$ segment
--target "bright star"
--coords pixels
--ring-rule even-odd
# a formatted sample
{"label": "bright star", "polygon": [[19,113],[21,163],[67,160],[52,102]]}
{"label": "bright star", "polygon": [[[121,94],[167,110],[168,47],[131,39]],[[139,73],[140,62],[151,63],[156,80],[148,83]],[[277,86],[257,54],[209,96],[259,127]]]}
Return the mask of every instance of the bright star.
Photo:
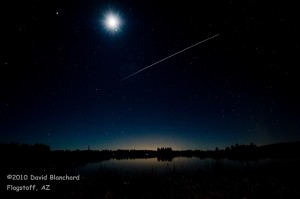
{"label": "bright star", "polygon": [[121,23],[121,21],[118,15],[117,14],[109,13],[105,16],[104,25],[105,23],[105,28],[110,31],[113,32],[115,32],[119,30]]}

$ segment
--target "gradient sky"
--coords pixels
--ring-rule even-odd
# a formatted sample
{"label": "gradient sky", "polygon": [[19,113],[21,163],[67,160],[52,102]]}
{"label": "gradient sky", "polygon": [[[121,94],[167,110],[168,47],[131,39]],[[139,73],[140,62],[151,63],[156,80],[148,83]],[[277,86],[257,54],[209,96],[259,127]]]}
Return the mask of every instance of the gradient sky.
{"label": "gradient sky", "polygon": [[[57,1],[20,1],[10,5],[5,5],[1,17],[4,34],[1,39],[0,100],[0,142],[41,143],[50,145],[52,149],[87,149],[89,145],[93,149],[155,149],[159,147],[171,147],[175,149],[207,149],[222,148],[235,144],[248,144],[252,142],[257,145],[300,140],[299,93],[299,62],[295,55],[299,50],[299,35],[296,18],[296,6],[281,3],[264,4],[259,1],[163,1],[75,1]],[[221,35],[160,63],[124,81],[118,82],[123,78],[157,61],[216,34]],[[116,12],[123,22],[119,30],[113,33],[106,30],[103,21],[107,12]]]}

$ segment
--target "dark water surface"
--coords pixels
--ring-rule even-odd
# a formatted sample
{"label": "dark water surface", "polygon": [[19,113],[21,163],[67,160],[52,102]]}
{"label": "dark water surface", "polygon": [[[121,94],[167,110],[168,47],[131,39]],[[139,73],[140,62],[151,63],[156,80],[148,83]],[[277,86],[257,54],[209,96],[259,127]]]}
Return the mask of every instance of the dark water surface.
{"label": "dark water surface", "polygon": [[194,172],[200,170],[205,172],[209,172],[218,169],[233,170],[237,171],[242,170],[253,170],[261,168],[265,168],[275,164],[282,163],[283,161],[288,162],[292,162],[292,160],[263,159],[250,161],[241,161],[225,159],[216,159],[208,158],[202,159],[194,157],[189,158],[187,157],[177,157],[170,161],[160,161],[156,158],[138,159],[112,159],[104,161],[93,163],[89,163],[83,166],[78,167],[74,170],[82,174],[91,174],[98,171],[100,169],[109,169],[116,170],[129,173],[136,172],[140,172],[151,171],[160,173],[163,172],[175,171],[182,172]]}

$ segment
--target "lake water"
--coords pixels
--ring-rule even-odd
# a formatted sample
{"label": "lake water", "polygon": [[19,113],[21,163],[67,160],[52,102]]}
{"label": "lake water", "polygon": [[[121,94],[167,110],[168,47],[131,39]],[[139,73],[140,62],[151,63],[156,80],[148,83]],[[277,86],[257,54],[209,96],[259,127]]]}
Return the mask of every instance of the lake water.
{"label": "lake water", "polygon": [[260,167],[265,167],[273,163],[277,160],[266,159],[254,161],[238,161],[226,159],[222,159],[218,160],[209,158],[202,159],[194,157],[189,158],[187,157],[177,157],[172,159],[172,161],[158,161],[157,158],[137,159],[123,159],[119,160],[115,159],[93,163],[89,163],[86,165],[76,168],[77,172],[86,174],[91,173],[97,172],[99,170],[107,169],[119,171],[130,172],[145,172],[149,171],[156,172],[167,172],[178,171],[191,172],[199,170],[207,172],[212,171],[216,169],[239,170],[248,169],[254,169]]}

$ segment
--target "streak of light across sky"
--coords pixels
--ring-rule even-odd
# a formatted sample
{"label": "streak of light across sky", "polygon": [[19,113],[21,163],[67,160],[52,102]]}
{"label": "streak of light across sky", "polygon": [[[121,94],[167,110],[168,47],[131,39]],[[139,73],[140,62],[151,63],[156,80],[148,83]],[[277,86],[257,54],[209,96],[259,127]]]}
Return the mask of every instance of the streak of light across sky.
{"label": "streak of light across sky", "polygon": [[220,35],[218,34],[215,35],[210,37],[197,43],[192,45],[177,52],[162,59],[150,65],[139,70],[135,72],[130,75],[127,76],[119,81],[120,82],[125,80],[145,70],[153,66],[170,58],[183,52],[196,46],[205,42],[218,36]]}

